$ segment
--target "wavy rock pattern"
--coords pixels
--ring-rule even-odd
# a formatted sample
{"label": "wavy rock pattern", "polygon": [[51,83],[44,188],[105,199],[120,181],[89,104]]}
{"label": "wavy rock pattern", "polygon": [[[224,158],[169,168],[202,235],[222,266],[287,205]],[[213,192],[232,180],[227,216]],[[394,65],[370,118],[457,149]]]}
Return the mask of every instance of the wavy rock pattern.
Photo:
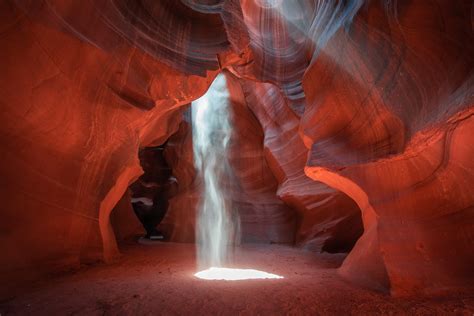
{"label": "wavy rock pattern", "polygon": [[35,265],[37,271],[51,268],[51,264],[70,265],[104,256],[107,261],[113,259],[118,253],[114,235],[109,219],[110,211],[120,199],[130,183],[140,175],[141,171],[137,155],[138,147],[161,143],[176,130],[181,119],[182,106],[204,93],[216,72],[209,72],[206,78],[181,73],[146,54],[122,37],[111,50],[100,49],[57,24],[53,18],[46,20],[51,2],[30,2],[37,6],[37,15],[29,16],[9,2],[1,2],[2,16],[0,62],[2,73],[0,80],[0,91],[2,107],[1,127],[2,163],[0,168],[3,206],[2,235],[0,243],[7,256],[2,261],[2,272]]}
{"label": "wavy rock pattern", "polygon": [[[103,257],[111,261],[118,253],[115,235],[126,234],[135,223],[128,219],[126,187],[142,173],[137,157],[138,147],[159,145],[177,131],[168,144],[168,158],[184,192],[192,187],[193,171],[188,157],[189,132],[182,120],[185,106],[203,94],[220,70],[226,68],[234,76],[230,84],[237,120],[235,146],[249,157],[232,153],[242,187],[235,199],[248,222],[260,220],[244,234],[250,240],[295,241],[321,251],[352,243],[360,231],[359,215],[361,211],[364,232],[340,269],[341,275],[359,284],[401,295],[461,290],[472,287],[474,258],[473,173],[472,153],[474,65],[473,4],[470,0],[439,1],[311,0],[270,1],[266,0],[136,0],[65,1],[53,0],[11,0],[0,2],[0,83],[2,160],[0,164],[2,211],[0,245],[5,256],[0,269],[2,275],[13,276],[12,271],[50,270],[55,266],[69,266]],[[199,193],[189,191],[189,196],[171,200],[172,209],[165,223],[175,240],[189,240],[194,222],[185,209],[196,202]],[[121,199],[114,211],[114,227],[110,220],[111,211]],[[292,225],[296,211],[298,225]]]}
{"label": "wavy rock pattern", "polygon": [[473,102],[473,60],[472,29],[467,28],[469,16],[463,13],[468,2],[456,1],[452,3],[429,3],[430,7],[415,3],[400,4],[387,14],[386,9],[374,4],[357,16],[349,32],[338,32],[325,46],[305,74],[304,85],[307,98],[307,106],[301,124],[301,130],[310,152],[305,174],[344,192],[357,202],[363,213],[364,234],[341,267],[341,274],[362,284],[379,288],[390,288],[393,294],[402,295],[420,292],[431,293],[470,285],[473,275],[468,266],[473,265],[472,212],[473,201],[467,187],[461,190],[458,183],[472,182],[473,165],[465,159],[473,152],[462,143],[468,133]]}
{"label": "wavy rock pattern", "polygon": [[299,226],[296,233],[296,242],[304,247],[319,251],[330,251],[334,252],[350,250],[362,232],[362,227],[360,211],[352,199],[320,182],[313,181],[304,174],[304,169],[308,152],[298,133],[299,123],[299,118],[290,108],[283,95],[276,86],[269,84],[240,81],[246,102],[253,112],[264,129],[264,143],[266,158],[279,183],[277,194],[285,203],[297,211],[299,215]]}

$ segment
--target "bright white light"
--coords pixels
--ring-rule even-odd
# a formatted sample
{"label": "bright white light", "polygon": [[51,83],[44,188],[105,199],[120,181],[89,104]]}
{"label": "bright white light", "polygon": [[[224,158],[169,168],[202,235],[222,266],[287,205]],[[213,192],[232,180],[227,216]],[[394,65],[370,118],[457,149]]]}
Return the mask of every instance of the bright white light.
{"label": "bright white light", "polygon": [[193,145],[194,158],[198,181],[202,181],[202,195],[197,209],[196,228],[196,238],[198,267],[202,268],[213,266],[221,266],[228,262],[228,252],[229,246],[237,242],[239,222],[238,217],[238,212],[233,211],[230,198],[226,194],[226,183],[231,183],[232,168],[228,160],[228,147],[232,135],[231,116],[226,78],[224,74],[219,74],[211,85],[205,95],[192,103]]}
{"label": "bright white light", "polygon": [[230,280],[232,281],[237,280],[260,279],[282,279],[283,277],[281,276],[253,269],[238,269],[226,268],[212,267],[208,269],[201,271],[194,275],[198,278],[208,280]]}
{"label": "bright white light", "polygon": [[257,0],[257,5],[258,3],[260,7],[267,8],[271,8],[276,7],[280,5],[281,5],[282,0]]}

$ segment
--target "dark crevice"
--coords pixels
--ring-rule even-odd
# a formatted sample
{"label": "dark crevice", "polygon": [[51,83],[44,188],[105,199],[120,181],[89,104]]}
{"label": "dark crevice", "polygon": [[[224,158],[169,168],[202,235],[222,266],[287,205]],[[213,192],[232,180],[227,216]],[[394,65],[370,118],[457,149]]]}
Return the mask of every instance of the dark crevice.
{"label": "dark crevice", "polygon": [[136,181],[130,185],[132,207],[137,217],[143,225],[144,231],[147,237],[152,238],[163,239],[161,233],[156,228],[158,224],[162,221],[168,209],[169,204],[168,200],[172,197],[177,190],[177,180],[172,174],[172,170],[166,161],[164,154],[165,144],[158,146],[141,148],[139,152],[140,163],[144,172],[142,176]]}

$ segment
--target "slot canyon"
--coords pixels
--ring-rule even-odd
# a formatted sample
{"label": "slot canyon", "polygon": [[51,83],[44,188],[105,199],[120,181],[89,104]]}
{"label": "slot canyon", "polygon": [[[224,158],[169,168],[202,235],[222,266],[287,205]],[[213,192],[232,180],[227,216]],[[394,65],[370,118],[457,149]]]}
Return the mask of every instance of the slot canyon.
{"label": "slot canyon", "polygon": [[474,0],[0,0],[0,200],[0,315],[474,315]]}

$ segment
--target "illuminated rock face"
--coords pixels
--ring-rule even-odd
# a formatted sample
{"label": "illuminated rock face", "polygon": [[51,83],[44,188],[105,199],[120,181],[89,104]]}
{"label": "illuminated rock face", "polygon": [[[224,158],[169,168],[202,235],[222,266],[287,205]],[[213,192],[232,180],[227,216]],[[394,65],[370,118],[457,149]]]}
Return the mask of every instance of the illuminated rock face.
{"label": "illuminated rock face", "polygon": [[[99,18],[91,12],[83,11],[59,1],[49,3],[20,1],[17,8],[12,2],[1,2],[0,7],[2,32],[0,58],[0,91],[2,107],[1,131],[2,161],[0,168],[3,206],[0,243],[2,251],[2,272],[17,268],[41,271],[43,264],[47,270],[53,265],[72,265],[100,258],[113,259],[118,253],[114,235],[109,219],[110,212],[133,181],[142,173],[137,156],[139,146],[162,144],[177,128],[182,116],[182,106],[204,93],[216,72],[208,72],[207,77],[192,76],[182,73],[152,57],[115,33],[93,25]],[[71,26],[78,30],[89,31],[114,44],[107,49],[92,44],[60,23],[60,16],[72,18]],[[58,10],[56,16],[51,12],[54,8]]]}
{"label": "illuminated rock face", "polygon": [[310,149],[306,171],[307,175],[346,193],[357,202],[362,211],[365,232],[339,271],[346,277],[366,285],[391,289],[392,293],[402,295],[424,291],[428,293],[466,286],[472,281],[474,272],[470,267],[474,263],[473,246],[473,197],[470,184],[474,181],[473,147],[467,144],[467,135],[472,132],[473,52],[472,31],[467,28],[470,18],[462,13],[468,2],[456,1],[427,9],[425,5],[413,3],[398,6],[398,18],[386,17],[385,12],[374,4],[358,15],[351,27],[351,31],[337,33],[307,70],[303,79],[307,103],[300,128],[306,144]]}
{"label": "illuminated rock face", "polygon": [[[34,272],[60,265],[69,266],[103,257],[111,261],[118,253],[114,232],[120,237],[137,225],[127,206],[126,188],[142,173],[137,154],[139,147],[160,145],[173,134],[165,151],[180,185],[180,193],[170,201],[170,211],[163,225],[175,241],[192,241],[194,222],[193,208],[199,196],[195,187],[190,130],[183,118],[185,106],[202,95],[222,67],[228,69],[236,121],[234,151],[229,158],[236,164],[239,187],[234,197],[243,218],[243,240],[291,242],[317,250],[345,250],[362,234],[340,269],[340,274],[360,285],[385,290],[397,295],[458,290],[474,284],[474,224],[473,105],[474,41],[472,29],[472,1],[371,1],[355,0],[343,2],[302,0],[280,1],[245,0],[203,1],[100,1],[19,0],[0,3],[0,83],[2,160],[0,166],[2,207],[1,222],[2,274],[14,275],[13,271],[35,267]],[[112,224],[109,216],[115,206]]]}
{"label": "illuminated rock face", "polygon": [[242,92],[248,105],[263,127],[265,136],[264,143],[266,158],[279,183],[277,194],[285,203],[298,212],[298,223],[295,236],[297,245],[317,251],[340,252],[348,252],[363,232],[360,210],[352,199],[320,182],[313,181],[304,174],[304,169],[307,157],[308,151],[298,133],[300,119],[289,107],[284,97],[277,87],[271,84],[240,81]]}

